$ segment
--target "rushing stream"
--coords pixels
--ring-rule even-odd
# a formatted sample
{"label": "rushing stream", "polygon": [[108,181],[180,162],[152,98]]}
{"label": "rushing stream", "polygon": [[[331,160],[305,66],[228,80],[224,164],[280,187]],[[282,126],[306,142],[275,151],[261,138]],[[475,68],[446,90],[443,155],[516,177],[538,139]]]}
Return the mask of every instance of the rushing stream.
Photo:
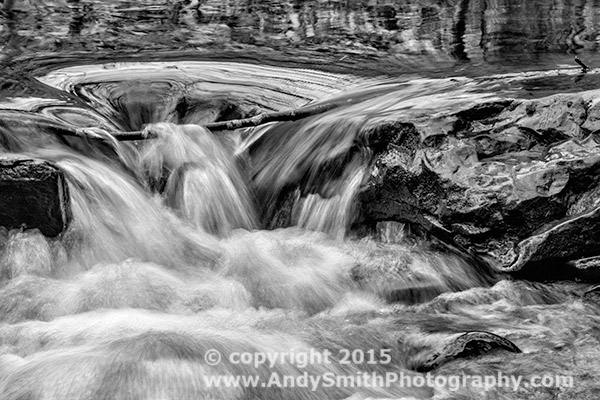
{"label": "rushing stream", "polygon": [[[169,62],[92,65],[62,68],[36,78],[66,95],[60,99],[15,98],[2,104],[1,116],[15,122],[0,129],[5,149],[55,162],[67,175],[74,220],[65,235],[51,240],[34,231],[1,232],[0,343],[0,396],[3,400],[124,399],[224,399],[507,398],[592,398],[597,390],[600,319],[600,303],[582,295],[589,286],[576,283],[534,283],[514,280],[485,271],[458,253],[415,239],[399,224],[381,224],[377,234],[358,237],[348,231],[355,217],[355,196],[365,178],[367,155],[356,154],[336,176],[321,176],[316,166],[336,158],[373,125],[404,115],[429,115],[501,95],[521,96],[524,81],[561,78],[567,81],[575,77],[573,69],[472,79],[372,78],[222,62]],[[477,385],[424,387],[363,385],[322,385],[303,387],[208,387],[203,377],[214,375],[259,375],[267,382],[273,372],[290,376],[359,376],[363,373],[424,375],[414,369],[446,340],[471,330],[493,332],[511,340],[523,351],[518,354],[503,352],[451,362],[438,368],[434,374],[504,374],[528,377],[545,374],[574,376],[573,388],[493,388],[487,391]],[[340,102],[345,105],[305,120],[215,134],[195,124],[300,106],[311,102]],[[137,142],[70,142],[69,147],[43,127],[60,125],[127,131],[145,126],[159,137]],[[293,198],[291,227],[263,230],[260,217],[288,183],[302,175],[317,189]],[[269,365],[236,364],[226,358],[237,352],[286,354],[288,359]],[[344,349],[379,355],[389,352],[390,362],[344,362]],[[292,359],[292,355],[330,350],[332,363]],[[209,349],[219,350],[224,360],[213,366],[204,359]],[[248,150],[265,139],[274,145],[259,147],[248,159]]]}
{"label": "rushing stream", "polygon": [[[454,128],[448,115],[504,100],[537,101],[558,94],[581,94],[582,114],[539,111],[548,124],[587,120],[590,127],[599,121],[600,71],[581,69],[572,58],[577,53],[592,67],[599,65],[598,3],[583,0],[315,1],[189,1],[3,0],[0,6],[0,154],[47,160],[60,168],[67,182],[73,221],[59,237],[48,238],[36,230],[0,229],[0,400],[399,399],[597,399],[600,392],[600,293],[590,282],[571,281],[520,280],[444,238],[425,232],[414,221],[364,220],[359,196],[377,176],[372,137],[379,127],[407,120],[431,143]],[[532,177],[548,151],[536,149],[503,159],[490,149],[485,168],[498,169],[499,194],[512,166],[531,156],[518,195],[550,197],[563,189],[570,176],[544,188]],[[322,106],[325,111],[306,118],[233,130],[208,130],[203,125],[305,107]],[[584,165],[573,154],[598,155],[600,129],[572,126],[589,135],[556,147],[556,163]],[[489,332],[504,345],[492,352],[469,347],[440,358],[468,332]],[[569,198],[570,212],[596,206],[600,185],[581,197]],[[502,375],[521,380],[519,385],[482,385],[476,378]],[[141,132],[151,138],[118,142],[110,133]],[[215,382],[211,377],[257,377],[257,384]],[[519,150],[524,137],[515,127],[503,145]],[[471,169],[470,154],[452,168]],[[546,377],[546,385],[533,387],[538,377]],[[533,102],[522,113],[535,115]]]}

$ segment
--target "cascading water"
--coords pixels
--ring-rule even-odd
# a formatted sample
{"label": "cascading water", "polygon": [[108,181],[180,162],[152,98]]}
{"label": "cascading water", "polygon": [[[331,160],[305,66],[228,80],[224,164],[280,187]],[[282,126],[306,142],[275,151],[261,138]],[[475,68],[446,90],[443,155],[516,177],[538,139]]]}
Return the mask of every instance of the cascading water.
{"label": "cascading water", "polygon": [[[558,286],[501,280],[476,266],[457,251],[383,232],[387,240],[348,237],[348,229],[354,220],[355,198],[368,172],[369,155],[355,144],[368,139],[371,127],[404,112],[422,113],[435,97],[437,109],[494,96],[485,90],[444,80],[406,83],[366,82],[351,78],[304,71],[302,80],[296,71],[215,63],[181,64],[176,69],[137,65],[88,70],[86,74],[65,68],[40,80],[84,97],[92,107],[76,111],[90,120],[109,120],[121,127],[152,123],[146,129],[159,137],[134,144],[109,143],[110,152],[85,151],[91,144],[74,148],[57,142],[24,141],[18,128],[2,129],[6,149],[52,161],[65,172],[71,195],[74,222],[62,237],[49,240],[36,231],[2,231],[0,237],[0,398],[4,400],[124,399],[260,399],[478,398],[481,390],[470,385],[459,389],[391,386],[209,387],[203,377],[217,375],[258,375],[266,382],[273,372],[291,376],[358,376],[365,373],[421,375],[413,369],[444,341],[460,331],[490,330],[518,342],[524,353],[509,357],[503,354],[450,363],[440,373],[491,372],[501,363],[506,373],[525,374],[535,371],[579,373],[595,366],[600,307],[580,300],[577,284]],[[343,103],[338,109],[300,121],[275,124],[227,136],[192,125],[178,125],[156,120],[172,114],[175,102],[154,103],[138,97],[132,108],[129,97],[107,100],[128,91],[128,69],[179,83],[200,93],[229,85],[250,107],[279,108],[330,96],[352,81],[355,86],[325,101]],[[334,355],[331,364],[280,361],[271,366],[232,363],[227,357],[234,353],[304,354],[328,350]],[[262,231],[260,216],[286,193],[291,194],[289,227]],[[342,363],[342,349],[380,352],[389,349],[390,363]],[[211,349],[222,353],[222,363],[208,363],[204,355]],[[249,87],[242,77],[249,71],[258,75],[256,84]],[[213,76],[206,85],[189,79],[197,72],[199,77]],[[284,91],[288,83],[299,83],[296,94]],[[547,347],[560,348],[563,352],[545,353]],[[526,398],[532,393],[525,390],[517,394]],[[165,109],[149,111],[146,106]]]}
{"label": "cascading water", "polygon": [[334,195],[332,198],[324,199],[319,194],[312,194],[301,200],[297,206],[298,210],[297,226],[310,230],[329,233],[339,239],[343,239],[354,215],[353,203],[365,175],[365,169],[363,165],[347,167],[347,177],[340,182],[342,188],[339,194]]}
{"label": "cascading water", "polygon": [[185,220],[192,223],[195,227],[216,235],[225,235],[237,228],[249,229],[256,228],[256,219],[248,191],[232,156],[216,138],[207,130],[196,125],[185,125],[179,126],[163,124],[156,124],[146,128],[159,135],[158,140],[154,140],[140,150],[139,170],[147,175],[147,179],[153,182],[166,181],[164,192],[165,203],[172,208]]}

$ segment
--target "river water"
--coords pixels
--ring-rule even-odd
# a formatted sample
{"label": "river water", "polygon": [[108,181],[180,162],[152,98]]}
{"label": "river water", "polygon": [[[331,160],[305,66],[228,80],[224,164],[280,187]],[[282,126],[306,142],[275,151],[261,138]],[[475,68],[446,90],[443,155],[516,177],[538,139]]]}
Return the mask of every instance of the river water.
{"label": "river water", "polygon": [[[356,215],[356,196],[368,174],[368,154],[358,154],[333,176],[321,176],[319,166],[336,160],[373,126],[401,118],[418,120],[499,98],[530,98],[593,89],[598,76],[593,72],[582,77],[570,54],[557,53],[522,64],[493,63],[483,58],[501,54],[505,41],[484,47],[473,45],[474,21],[467,18],[463,47],[437,47],[423,59],[440,66],[434,71],[405,71],[395,74],[357,73],[356,62],[345,71],[309,69],[290,63],[211,57],[203,59],[157,52],[117,61],[77,57],[82,48],[55,50],[36,60],[18,37],[32,38],[37,33],[15,29],[4,52],[9,73],[0,105],[0,138],[5,151],[53,161],[66,173],[74,220],[62,237],[50,239],[35,231],[0,231],[0,400],[125,399],[415,399],[596,399],[600,366],[600,299],[582,295],[591,285],[577,282],[527,282],[483,270],[469,259],[438,244],[417,240],[400,224],[381,224],[376,234],[360,235],[350,229]],[[536,375],[568,375],[574,378],[574,387],[496,387],[485,390],[472,382],[464,386],[356,385],[209,387],[206,376],[257,375],[266,383],[274,372],[282,376],[360,376],[364,374],[426,376],[415,368],[455,336],[468,331],[489,331],[513,341],[523,353],[500,352],[446,363],[433,373],[442,376],[466,374],[522,376],[527,382]],[[200,124],[317,104],[342,103],[340,107],[303,120],[228,132],[210,132]],[[588,41],[548,35],[547,44],[563,43],[562,51],[595,50],[590,29],[598,10],[582,1],[574,29]],[[103,6],[93,2],[73,2],[70,17],[79,16],[82,26],[73,23],[58,37],[69,41],[87,29],[93,30],[89,46],[99,46],[94,32],[106,28],[92,14]],[[57,136],[56,129],[88,128],[89,134],[147,129],[158,137],[138,142],[97,141]],[[290,183],[302,179],[317,189],[291,198],[288,224],[265,226],[263,220]],[[288,355],[272,366],[237,363],[228,358],[241,352]],[[49,8],[56,12],[62,4],[14,2],[22,22]],[[142,24],[153,9],[124,8],[115,9]],[[292,355],[331,352],[332,362],[303,362]],[[501,20],[503,5],[490,6],[480,19]],[[345,363],[345,349],[376,357]],[[294,34],[307,41],[306,24],[293,25]],[[205,354],[216,349],[223,359],[215,365]],[[471,65],[461,62],[455,51],[471,58]],[[418,37],[412,45],[427,46],[427,38]],[[130,41],[121,32],[122,48]],[[274,40],[266,29],[263,40]],[[67,16],[50,12],[50,19]],[[447,10],[431,4],[431,10]]]}

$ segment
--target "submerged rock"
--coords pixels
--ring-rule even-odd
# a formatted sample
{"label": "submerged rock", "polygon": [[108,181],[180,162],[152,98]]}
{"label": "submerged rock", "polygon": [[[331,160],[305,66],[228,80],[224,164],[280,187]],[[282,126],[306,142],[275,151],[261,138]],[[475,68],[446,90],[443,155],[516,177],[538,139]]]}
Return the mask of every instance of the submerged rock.
{"label": "submerged rock", "polygon": [[9,156],[5,155],[0,158],[0,225],[8,229],[24,228],[29,229],[37,228],[45,235],[49,237],[56,237],[67,228],[71,218],[70,201],[68,189],[63,173],[58,167],[46,161],[26,158],[18,156]]}
{"label": "submerged rock", "polygon": [[[598,93],[594,91],[578,95],[557,95],[536,100],[508,100],[480,104],[458,112],[429,119],[415,119],[414,123],[398,123],[395,134],[386,134],[387,146],[382,145],[379,134],[371,166],[370,175],[359,197],[362,214],[361,223],[373,225],[379,221],[394,221],[415,224],[436,235],[458,244],[489,261],[499,270],[513,272],[551,261],[554,266],[563,266],[568,261],[600,254],[600,236],[596,234],[600,225],[600,145],[595,133],[596,120],[586,120],[591,101]],[[567,276],[594,280],[595,275],[574,266]]]}
{"label": "submerged rock", "polygon": [[507,339],[497,335],[487,332],[468,332],[448,341],[440,351],[436,352],[429,357],[422,363],[416,366],[415,370],[419,372],[426,372],[431,371],[453,360],[464,358],[479,356],[497,350],[502,350],[517,353],[523,352],[517,346]]}

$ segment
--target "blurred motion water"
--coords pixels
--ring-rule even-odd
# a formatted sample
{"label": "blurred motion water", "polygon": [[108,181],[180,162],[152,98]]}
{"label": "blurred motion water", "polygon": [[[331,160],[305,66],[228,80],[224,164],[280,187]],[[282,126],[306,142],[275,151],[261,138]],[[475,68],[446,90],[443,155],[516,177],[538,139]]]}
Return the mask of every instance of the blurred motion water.
{"label": "blurred motion water", "polygon": [[[367,177],[370,154],[355,145],[369,140],[375,126],[404,118],[421,124],[446,112],[466,109],[477,103],[505,98],[534,98],[595,88],[599,75],[595,70],[583,76],[571,57],[576,54],[595,65],[600,10],[595,2],[488,0],[427,1],[269,1],[4,1],[1,15],[0,144],[3,153],[16,153],[52,161],[65,172],[71,195],[74,222],[60,238],[48,239],[36,231],[0,230],[0,400],[125,399],[414,399],[593,398],[598,390],[600,305],[597,295],[583,295],[590,285],[575,282],[537,283],[513,280],[494,272],[455,247],[411,237],[408,226],[390,222],[377,224],[377,234],[356,236],[350,229],[357,218],[356,197]],[[202,377],[209,375],[271,375],[397,373],[419,376],[415,368],[459,332],[487,330],[512,340],[524,353],[501,352],[444,364],[435,374],[504,374],[523,375],[559,374],[575,376],[574,388],[496,388],[487,392],[471,384],[453,391],[446,387],[287,387],[208,387]],[[335,356],[333,364],[276,363],[272,368],[223,362],[213,366],[204,356],[212,348],[226,357],[234,352],[297,353],[329,350]],[[305,119],[225,132],[212,132],[198,125],[318,104],[336,104],[334,109]],[[390,350],[391,363],[343,363],[341,350]],[[145,129],[158,137],[138,142],[117,142],[106,133]],[[105,136],[103,141],[60,134],[74,129]]]}

